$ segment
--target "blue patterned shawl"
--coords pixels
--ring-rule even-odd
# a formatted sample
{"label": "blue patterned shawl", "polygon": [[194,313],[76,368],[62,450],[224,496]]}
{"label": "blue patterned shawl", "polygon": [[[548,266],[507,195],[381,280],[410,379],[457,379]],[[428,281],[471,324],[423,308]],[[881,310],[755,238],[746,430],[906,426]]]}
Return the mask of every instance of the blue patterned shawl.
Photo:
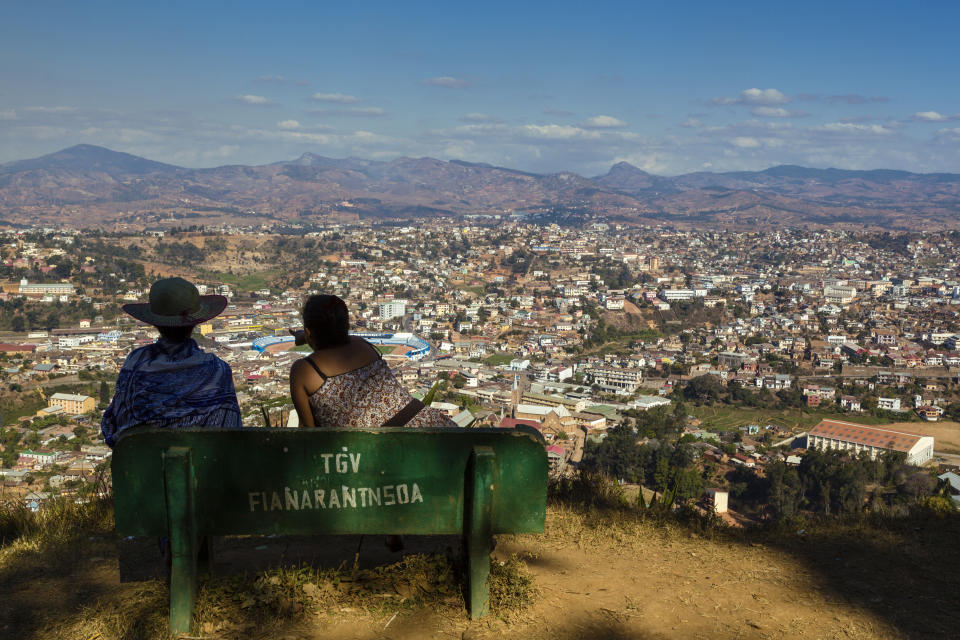
{"label": "blue patterned shawl", "polygon": [[107,444],[112,447],[121,433],[134,426],[145,426],[165,428],[200,427],[239,428],[242,423],[230,366],[214,354],[203,352],[192,338],[178,344],[161,337],[156,343],[136,349],[129,354],[119,375],[113,399],[103,416],[101,429]]}

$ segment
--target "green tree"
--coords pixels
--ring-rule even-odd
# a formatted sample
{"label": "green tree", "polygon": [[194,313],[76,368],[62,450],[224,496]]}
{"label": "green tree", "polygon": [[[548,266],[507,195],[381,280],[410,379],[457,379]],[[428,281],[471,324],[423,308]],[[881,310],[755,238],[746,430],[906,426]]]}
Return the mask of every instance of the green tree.
{"label": "green tree", "polygon": [[663,455],[658,455],[653,475],[653,485],[656,491],[660,492],[661,494],[665,492],[670,482],[671,471],[669,461],[667,457]]}
{"label": "green tree", "polygon": [[775,519],[788,518],[796,514],[799,509],[802,492],[802,487],[799,475],[795,469],[787,467],[785,463],[778,461],[767,465],[766,470],[768,485],[766,501],[771,513]]}
{"label": "green tree", "polygon": [[685,399],[699,403],[712,404],[719,400],[723,388],[718,378],[708,374],[695,377],[687,382],[683,389],[683,395]]}
{"label": "green tree", "polygon": [[440,382],[436,381],[431,387],[427,394],[424,396],[423,401],[424,405],[429,406],[433,402],[436,395],[440,386]]}
{"label": "green tree", "polygon": [[676,499],[685,502],[698,499],[703,492],[703,480],[700,474],[694,469],[681,469],[676,472],[674,494]]}

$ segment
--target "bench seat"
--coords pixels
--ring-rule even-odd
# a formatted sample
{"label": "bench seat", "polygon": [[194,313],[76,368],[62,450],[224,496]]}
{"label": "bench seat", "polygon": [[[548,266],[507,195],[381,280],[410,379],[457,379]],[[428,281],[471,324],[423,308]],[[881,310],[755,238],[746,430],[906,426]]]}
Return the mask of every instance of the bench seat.
{"label": "bench seat", "polygon": [[547,461],[542,439],[521,429],[422,429],[388,428],[371,430],[306,429],[182,430],[135,430],[118,441],[112,461],[116,526],[120,536],[169,536],[171,543],[171,632],[190,632],[197,584],[198,540],[213,535],[409,534],[414,535],[463,534],[468,571],[465,598],[472,617],[482,616],[488,609],[489,554],[492,534],[543,532],[545,517]]}

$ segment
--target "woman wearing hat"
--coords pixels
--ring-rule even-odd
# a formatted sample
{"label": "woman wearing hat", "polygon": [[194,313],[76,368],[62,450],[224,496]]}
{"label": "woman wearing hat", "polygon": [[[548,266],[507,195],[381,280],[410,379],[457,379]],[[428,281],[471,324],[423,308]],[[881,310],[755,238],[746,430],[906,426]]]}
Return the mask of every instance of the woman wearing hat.
{"label": "woman wearing hat", "polygon": [[158,280],[151,288],[148,303],[124,304],[123,310],[135,318],[156,327],[161,335],[155,343],[136,349],[127,357],[119,375],[113,400],[103,416],[101,429],[107,444],[112,447],[123,432],[133,427],[180,428],[206,427],[217,428],[240,428],[242,423],[230,366],[212,353],[204,352],[191,337],[194,326],[220,314],[227,305],[227,298],[216,295],[201,295],[193,284],[181,278],[176,277]]}

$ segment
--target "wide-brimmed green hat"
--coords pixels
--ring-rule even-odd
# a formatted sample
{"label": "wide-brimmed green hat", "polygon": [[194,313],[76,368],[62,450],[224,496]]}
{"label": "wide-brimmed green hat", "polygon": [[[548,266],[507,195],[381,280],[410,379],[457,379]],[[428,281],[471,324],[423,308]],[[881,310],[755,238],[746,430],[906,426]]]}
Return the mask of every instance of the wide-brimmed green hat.
{"label": "wide-brimmed green hat", "polygon": [[173,277],[156,281],[149,290],[149,303],[131,303],[122,306],[123,311],[143,322],[159,327],[178,327],[195,325],[219,315],[229,303],[226,297],[219,295],[200,295],[196,286],[183,278]]}

